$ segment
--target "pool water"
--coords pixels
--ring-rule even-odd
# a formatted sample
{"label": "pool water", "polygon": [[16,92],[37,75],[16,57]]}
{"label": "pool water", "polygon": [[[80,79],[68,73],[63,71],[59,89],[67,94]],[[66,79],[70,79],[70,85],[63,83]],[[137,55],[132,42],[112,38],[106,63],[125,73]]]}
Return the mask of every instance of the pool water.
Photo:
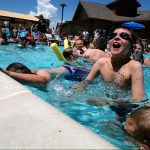
{"label": "pool water", "polygon": [[[87,104],[85,100],[90,99],[96,99],[100,97],[122,98],[130,99],[131,95],[130,89],[126,91],[123,91],[113,85],[107,84],[100,79],[102,78],[96,78],[93,83],[94,84],[89,85],[86,89],[79,91],[71,89],[72,85],[77,82],[68,81],[64,79],[61,75],[57,76],[46,85],[43,87],[38,87],[31,85],[24,84],[34,93],[72,118],[91,130],[120,148],[121,149],[129,149],[137,147],[134,143],[130,141],[131,139],[122,129],[119,125],[114,123],[116,120],[116,116],[115,112],[111,110],[110,106],[99,106],[99,107]],[[34,47],[21,48],[14,44],[11,44],[7,46],[0,46],[0,56],[1,68],[6,68],[9,64],[14,62],[18,62],[22,63],[27,66],[31,69],[38,69],[58,67],[63,65],[63,62],[59,61],[56,56],[52,49],[48,46],[42,45],[38,45]],[[149,101],[150,93],[150,88],[149,84],[150,80],[150,67],[144,66],[144,78],[146,94],[145,98],[146,97]],[[62,52],[63,47],[59,47]],[[89,65],[87,63],[84,67]]]}

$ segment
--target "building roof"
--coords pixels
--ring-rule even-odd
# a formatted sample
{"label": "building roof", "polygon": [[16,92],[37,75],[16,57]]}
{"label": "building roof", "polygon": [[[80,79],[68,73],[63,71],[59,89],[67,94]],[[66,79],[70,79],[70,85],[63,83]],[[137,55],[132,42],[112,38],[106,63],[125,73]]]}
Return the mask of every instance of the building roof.
{"label": "building roof", "polygon": [[144,20],[149,20],[150,22],[150,10],[144,11],[139,11],[138,9],[138,14],[139,14],[138,16],[133,18],[134,17],[130,17],[118,16],[105,5],[104,4],[94,3],[84,1],[80,1],[77,8],[73,18],[73,21],[78,19],[78,16],[79,10],[83,9],[86,14],[87,18],[83,18],[85,19],[89,18],[93,19],[97,19],[117,22],[120,21],[130,21],[134,19],[135,20],[141,20],[139,19],[143,20],[146,19]]}
{"label": "building roof", "polygon": [[39,19],[37,17],[30,15],[17,13],[8,11],[4,11],[0,10],[0,16],[7,17],[15,18],[20,19],[34,21],[38,21]]}
{"label": "building roof", "polygon": [[[116,0],[112,2],[108,4],[107,3],[107,7],[113,7],[118,3],[122,1],[125,1],[123,0]],[[138,7],[142,6],[141,5],[137,0],[130,0],[130,2],[134,2],[137,6]]]}

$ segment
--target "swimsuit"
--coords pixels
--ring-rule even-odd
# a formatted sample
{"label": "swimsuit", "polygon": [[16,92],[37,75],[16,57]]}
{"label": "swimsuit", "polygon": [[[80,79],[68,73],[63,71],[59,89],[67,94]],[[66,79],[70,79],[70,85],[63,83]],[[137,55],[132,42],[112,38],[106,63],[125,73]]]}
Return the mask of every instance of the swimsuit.
{"label": "swimsuit", "polygon": [[65,65],[62,67],[64,67],[68,70],[70,74],[69,75],[65,75],[65,79],[73,81],[80,81],[84,80],[85,77],[89,74],[90,70],[88,69],[76,67],[76,66]]}

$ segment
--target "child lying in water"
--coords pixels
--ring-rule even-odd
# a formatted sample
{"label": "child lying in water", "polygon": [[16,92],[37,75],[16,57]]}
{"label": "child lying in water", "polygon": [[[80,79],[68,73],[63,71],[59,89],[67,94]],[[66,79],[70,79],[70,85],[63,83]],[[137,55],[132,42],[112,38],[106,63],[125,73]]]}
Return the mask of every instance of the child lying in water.
{"label": "child lying in water", "polygon": [[140,142],[140,149],[145,150],[149,150],[150,148],[150,106],[144,106],[146,107],[139,108],[134,111],[127,117],[124,125],[124,129],[138,141]]}
{"label": "child lying in water", "polygon": [[67,66],[66,64],[63,66],[56,68],[47,69],[41,70],[31,70],[24,65],[20,63],[14,63],[9,65],[6,70],[2,69],[0,70],[5,73],[11,77],[16,79],[19,80],[34,83],[45,83],[49,82],[50,79],[51,81],[51,76],[54,74],[65,74],[65,78],[69,80],[76,81],[80,81],[84,79],[88,74],[90,70],[73,66],[68,63],[69,61],[72,62],[75,60],[75,57],[72,50],[69,47],[69,49],[64,51],[63,53],[64,57],[68,60],[67,62]]}

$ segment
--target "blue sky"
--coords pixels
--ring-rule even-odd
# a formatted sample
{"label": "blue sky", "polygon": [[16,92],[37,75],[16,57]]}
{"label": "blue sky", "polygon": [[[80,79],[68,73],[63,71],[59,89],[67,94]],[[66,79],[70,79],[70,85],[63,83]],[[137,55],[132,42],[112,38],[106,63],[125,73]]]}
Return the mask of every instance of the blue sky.
{"label": "blue sky", "polygon": [[[64,4],[65,2],[67,6],[64,9],[64,20],[71,21],[74,14],[78,4],[79,0],[0,0],[0,10],[12,11],[14,12],[28,14],[37,15],[42,13],[45,16],[53,22],[60,21],[61,19],[61,8],[60,4],[63,2]],[[138,2],[143,6],[139,7],[139,10],[150,10],[150,0],[138,0]],[[87,1],[104,4],[107,4],[113,1],[114,0],[85,0]]]}

